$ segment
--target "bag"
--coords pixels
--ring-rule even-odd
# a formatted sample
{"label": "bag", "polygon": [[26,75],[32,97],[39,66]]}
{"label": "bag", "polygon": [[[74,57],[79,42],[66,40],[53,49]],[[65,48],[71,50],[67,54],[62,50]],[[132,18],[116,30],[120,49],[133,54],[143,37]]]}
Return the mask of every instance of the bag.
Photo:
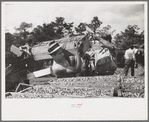
{"label": "bag", "polygon": [[95,72],[95,73],[99,75],[113,75],[117,67],[115,62],[113,60],[112,61],[110,56],[109,56],[103,58],[99,60],[98,61],[96,65]]}

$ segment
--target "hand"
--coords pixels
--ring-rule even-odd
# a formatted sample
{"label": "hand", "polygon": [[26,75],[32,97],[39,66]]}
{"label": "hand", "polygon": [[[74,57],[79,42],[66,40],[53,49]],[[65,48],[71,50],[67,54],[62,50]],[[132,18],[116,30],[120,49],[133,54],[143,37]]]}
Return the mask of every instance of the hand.
{"label": "hand", "polygon": [[66,69],[67,73],[72,73],[76,72],[75,68],[70,66],[71,67],[69,67]]}
{"label": "hand", "polygon": [[30,79],[35,78],[35,75],[32,73],[28,73],[27,75],[27,79]]}

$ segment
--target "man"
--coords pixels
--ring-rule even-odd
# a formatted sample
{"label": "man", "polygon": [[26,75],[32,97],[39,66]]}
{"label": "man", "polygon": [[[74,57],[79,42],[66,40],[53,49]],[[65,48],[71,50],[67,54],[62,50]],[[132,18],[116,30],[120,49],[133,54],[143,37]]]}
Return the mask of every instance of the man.
{"label": "man", "polygon": [[126,77],[128,75],[128,71],[130,67],[131,69],[131,76],[134,76],[134,71],[135,57],[133,47],[134,46],[130,46],[130,48],[125,51],[125,55],[124,56],[125,60],[125,64],[124,73]]}
{"label": "man", "polygon": [[143,72],[139,75],[144,75],[144,45],[145,44],[141,45],[138,49],[137,53],[136,54],[136,61],[139,65],[139,67],[140,65],[142,69],[141,69]]}
{"label": "man", "polygon": [[21,56],[24,60],[27,70],[32,71],[30,72],[34,71],[34,59],[31,51],[32,47],[31,48],[32,44],[32,40],[30,39],[26,41],[28,42],[24,45],[22,46],[20,46],[20,50],[24,51],[23,52],[22,56]]}
{"label": "man", "polygon": [[29,55],[31,55],[31,50],[32,40],[30,39],[26,41],[28,42],[24,45],[22,46],[20,46],[20,50],[24,51]]}
{"label": "man", "polygon": [[57,43],[53,41],[53,43],[52,41],[49,45],[49,47],[48,51],[51,56],[52,56],[53,60],[53,64],[50,70],[51,70],[51,74],[52,72],[55,76],[60,77],[67,77],[75,75],[75,74],[80,72],[81,68],[81,63],[82,65],[81,59],[79,55],[80,54],[76,54],[74,57],[74,63],[71,63],[70,57],[72,57],[65,53],[65,50]]}
{"label": "man", "polygon": [[64,49],[59,44],[54,41],[52,41],[49,45],[49,49],[47,51],[49,52],[48,56],[49,54],[53,59],[53,64],[52,62],[51,66],[47,67],[46,69],[42,69],[38,71],[34,71],[33,73],[28,73],[27,77],[31,80],[36,81],[35,77],[36,78],[44,76],[49,75],[53,77],[53,76],[59,78],[69,77],[73,77],[79,75],[81,71],[82,62],[79,54],[74,55],[70,53]]}

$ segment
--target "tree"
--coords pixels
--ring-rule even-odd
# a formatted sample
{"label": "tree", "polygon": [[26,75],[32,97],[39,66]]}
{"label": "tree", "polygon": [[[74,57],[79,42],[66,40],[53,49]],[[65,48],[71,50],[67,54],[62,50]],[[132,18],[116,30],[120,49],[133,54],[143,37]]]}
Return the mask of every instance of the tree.
{"label": "tree", "polygon": [[140,35],[138,32],[139,28],[140,29],[137,25],[133,25],[132,27],[132,25],[128,25],[126,29],[125,28],[124,32],[122,32],[116,35],[115,37],[115,41],[119,47],[119,48],[126,49],[131,45],[137,44],[141,44],[140,45],[144,43],[144,39],[143,36],[144,38],[143,34],[144,36],[143,31]]}
{"label": "tree", "polygon": [[80,34],[83,34],[84,31],[86,31],[86,25],[88,24],[84,23],[80,23],[77,28],[76,26],[75,28],[76,32]]}
{"label": "tree", "polygon": [[98,28],[99,28],[102,23],[98,18],[97,16],[93,17],[93,20],[90,21],[92,22],[88,24],[86,23],[81,23],[77,26],[79,27],[75,27],[76,32],[80,34],[84,34],[82,33],[87,30],[86,27],[86,26],[90,28],[91,30],[91,32],[92,30],[94,34],[95,33],[97,29]]}
{"label": "tree", "polygon": [[111,27],[112,29],[111,25],[108,25],[100,29],[99,27],[96,31],[96,35],[97,34],[102,38],[109,41],[110,43],[112,39],[112,37],[111,35],[114,35],[112,34],[116,31],[115,30],[111,31]]}
{"label": "tree", "polygon": [[19,37],[12,34],[8,32],[6,33],[5,34],[5,50],[6,52],[10,52],[10,49],[11,45],[14,45],[18,47],[26,43],[23,41],[24,40]]}
{"label": "tree", "polygon": [[68,23],[67,23],[63,20],[66,20],[62,17],[56,17],[56,20],[54,26],[55,24],[55,30],[58,35],[62,37],[64,37],[66,30],[68,34],[72,34],[72,29],[74,22]]}
{"label": "tree", "polygon": [[74,22],[70,22],[72,23],[64,23],[63,27],[64,26],[63,34],[64,32],[65,34],[65,30],[66,30],[68,34],[73,35],[72,27],[73,27]]}
{"label": "tree", "polygon": [[27,40],[27,36],[30,35],[29,31],[26,31],[33,26],[32,25],[30,22],[30,24],[23,22],[22,22],[19,27],[20,28],[16,28],[16,26],[14,29],[19,32],[15,34],[15,35],[20,37],[26,41]]}
{"label": "tree", "polygon": [[99,28],[102,23],[98,18],[97,16],[93,17],[93,20],[90,22],[92,23],[88,25],[93,31],[95,33],[97,29],[98,28]]}
{"label": "tree", "polygon": [[9,51],[10,51],[10,47],[12,44],[14,40],[14,37],[11,33],[7,32],[9,33],[5,33],[5,46],[6,52]]}
{"label": "tree", "polygon": [[114,36],[115,44],[116,44],[118,49],[122,49],[121,45],[122,43],[122,37],[119,33],[117,34],[116,34],[115,38]]}
{"label": "tree", "polygon": [[63,20],[66,20],[62,17],[56,17],[56,18],[55,22],[53,22],[46,24],[44,23],[42,26],[40,25],[33,29],[34,30],[30,33],[32,34],[32,39],[38,42],[40,42],[50,40],[57,39],[61,38],[65,36],[65,30],[66,32],[66,29],[68,34],[72,34],[73,32],[72,33],[73,22],[71,23],[67,23]]}
{"label": "tree", "polygon": [[107,34],[114,35],[112,34],[116,31],[115,30],[111,31],[111,27],[112,29],[111,25],[108,25],[106,26],[101,29],[97,29],[97,33],[102,34]]}

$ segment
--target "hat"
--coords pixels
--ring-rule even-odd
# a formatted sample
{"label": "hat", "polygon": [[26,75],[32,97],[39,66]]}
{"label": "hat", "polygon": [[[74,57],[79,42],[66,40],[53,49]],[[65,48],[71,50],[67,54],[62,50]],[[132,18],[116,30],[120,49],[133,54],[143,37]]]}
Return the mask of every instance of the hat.
{"label": "hat", "polygon": [[57,51],[61,46],[57,43],[54,41],[53,41],[49,43],[49,47],[48,52],[51,54]]}

